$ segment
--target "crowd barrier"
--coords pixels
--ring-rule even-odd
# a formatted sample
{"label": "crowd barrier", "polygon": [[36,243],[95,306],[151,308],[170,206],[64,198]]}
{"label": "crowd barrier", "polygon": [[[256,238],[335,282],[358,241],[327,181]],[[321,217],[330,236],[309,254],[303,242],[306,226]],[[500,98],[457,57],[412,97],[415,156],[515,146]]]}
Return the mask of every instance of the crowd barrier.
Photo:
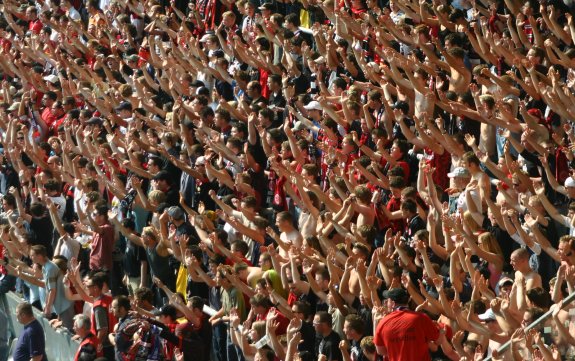
{"label": "crowd barrier", "polygon": [[[57,331],[51,327],[47,319],[45,319],[40,311],[34,309],[35,318],[41,323],[45,333],[46,345],[46,351],[49,361],[62,360],[73,360],[79,345],[78,341],[72,340],[72,334],[66,331],[59,330]],[[11,352],[15,344],[12,340],[19,336],[23,327],[17,320],[16,315],[16,306],[24,300],[14,293],[11,292],[4,295],[0,296],[0,305],[7,315],[9,325],[8,328],[12,336],[11,345]]]}

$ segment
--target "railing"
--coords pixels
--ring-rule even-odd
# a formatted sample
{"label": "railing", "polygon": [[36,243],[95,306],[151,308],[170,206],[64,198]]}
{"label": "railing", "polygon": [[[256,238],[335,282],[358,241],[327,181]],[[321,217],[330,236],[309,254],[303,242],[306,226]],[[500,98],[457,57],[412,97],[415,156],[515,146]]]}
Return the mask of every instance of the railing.
{"label": "railing", "polygon": [[[525,328],[525,332],[538,326],[543,322],[547,320],[552,314],[554,310],[550,310],[527,326]],[[567,296],[563,301],[563,308],[575,300],[575,292]],[[503,353],[508,349],[511,344],[511,339],[498,348],[497,350],[499,354]],[[482,361],[491,361],[491,357],[487,357]]]}
{"label": "railing", "polygon": [[[71,339],[72,335],[68,331],[62,330],[56,330],[51,327],[47,319],[43,317],[42,313],[34,308],[34,313],[36,318],[41,324],[44,330],[46,345],[46,352],[49,360],[73,360],[80,343]],[[0,296],[0,305],[7,315],[9,325],[8,328],[13,338],[17,338],[20,334],[23,328],[16,318],[16,306],[24,300],[15,294],[11,292],[4,295]]]}

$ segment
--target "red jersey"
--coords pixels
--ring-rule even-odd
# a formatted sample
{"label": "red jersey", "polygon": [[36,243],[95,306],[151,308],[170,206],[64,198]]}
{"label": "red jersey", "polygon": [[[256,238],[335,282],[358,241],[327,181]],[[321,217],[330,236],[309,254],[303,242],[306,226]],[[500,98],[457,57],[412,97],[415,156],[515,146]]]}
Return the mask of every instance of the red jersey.
{"label": "red jersey", "polygon": [[393,312],[382,319],[377,326],[374,338],[374,344],[377,346],[384,346],[387,352],[387,356],[386,360],[393,361],[426,361],[431,360],[428,344],[429,341],[436,341],[439,336],[439,331],[437,327],[427,315],[406,309],[402,309]]}

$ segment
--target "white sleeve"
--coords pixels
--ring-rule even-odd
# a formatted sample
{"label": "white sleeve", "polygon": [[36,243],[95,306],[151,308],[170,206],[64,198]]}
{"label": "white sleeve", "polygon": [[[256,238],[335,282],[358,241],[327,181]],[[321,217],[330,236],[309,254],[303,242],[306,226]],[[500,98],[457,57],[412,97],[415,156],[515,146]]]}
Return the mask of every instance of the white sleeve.
{"label": "white sleeve", "polygon": [[[522,248],[526,248],[527,247],[525,243],[521,237],[518,232],[517,232],[512,235],[510,235],[513,240],[519,244]],[[536,255],[540,255],[541,251],[541,246],[536,242],[534,242],[534,245],[532,249],[530,246],[530,248]]]}

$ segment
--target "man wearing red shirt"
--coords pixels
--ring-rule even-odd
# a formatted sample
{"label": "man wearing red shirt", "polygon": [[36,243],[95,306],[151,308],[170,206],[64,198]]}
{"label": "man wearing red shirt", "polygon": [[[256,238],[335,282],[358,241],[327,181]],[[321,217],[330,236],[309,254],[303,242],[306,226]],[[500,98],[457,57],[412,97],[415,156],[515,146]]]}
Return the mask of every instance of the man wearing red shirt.
{"label": "man wearing red shirt", "polygon": [[32,32],[37,35],[39,34],[43,27],[43,25],[39,19],[38,18],[38,14],[37,10],[35,6],[30,6],[26,9],[26,13],[25,17],[29,22],[28,26],[28,30]]}
{"label": "man wearing red shirt", "polygon": [[54,113],[52,108],[57,99],[57,95],[55,92],[49,91],[43,95],[42,101],[43,109],[41,113],[41,118],[45,123],[49,130],[52,126],[57,119],[57,117]]}
{"label": "man wearing red shirt", "polygon": [[428,316],[422,313],[412,311],[408,309],[407,304],[409,300],[409,296],[406,290],[402,288],[395,288],[384,292],[384,296],[387,300],[387,306],[394,311],[383,318],[378,324],[374,338],[374,342],[376,346],[378,354],[386,356],[386,360],[393,361],[424,361],[431,360],[428,346],[428,342],[435,341],[439,338],[439,330]]}

